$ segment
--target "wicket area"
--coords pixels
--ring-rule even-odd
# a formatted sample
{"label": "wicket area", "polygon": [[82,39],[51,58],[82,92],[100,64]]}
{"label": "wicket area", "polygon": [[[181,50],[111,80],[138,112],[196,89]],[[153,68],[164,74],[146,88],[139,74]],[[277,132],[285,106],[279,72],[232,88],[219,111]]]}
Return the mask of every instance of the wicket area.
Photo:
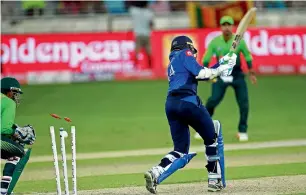
{"label": "wicket area", "polygon": [[[67,138],[68,137],[68,133],[63,129],[65,128],[60,128],[60,145],[62,160],[63,174],[65,189],[65,195],[69,195],[69,185],[68,178],[67,163],[67,159],[65,142],[65,138]],[[58,161],[57,147],[56,145],[55,130],[54,126],[50,126],[50,131],[52,147],[54,162],[55,173],[57,189],[57,195],[61,195],[62,193],[60,177],[60,173]],[[77,195],[77,187],[76,166],[76,130],[75,126],[71,126],[71,141],[72,161],[72,184],[73,182],[72,189],[72,195]]]}

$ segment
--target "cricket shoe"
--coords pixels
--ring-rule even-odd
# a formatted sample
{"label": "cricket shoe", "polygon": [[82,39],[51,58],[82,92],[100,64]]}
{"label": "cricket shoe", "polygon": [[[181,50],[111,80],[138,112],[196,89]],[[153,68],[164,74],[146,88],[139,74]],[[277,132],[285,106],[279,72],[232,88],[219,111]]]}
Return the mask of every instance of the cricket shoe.
{"label": "cricket shoe", "polygon": [[236,138],[237,136],[237,138],[240,142],[244,142],[248,141],[248,134],[246,133],[239,133],[241,132],[237,133]]}
{"label": "cricket shoe", "polygon": [[152,167],[149,171],[145,172],[144,176],[146,183],[146,189],[153,194],[156,194],[157,192],[157,180],[161,173],[165,171],[164,170],[162,167],[158,166],[153,166],[155,167]]}
{"label": "cricket shoe", "polygon": [[223,188],[222,179],[221,181],[220,174],[213,173],[209,173],[208,176],[208,191],[210,192],[214,192],[221,191]]}

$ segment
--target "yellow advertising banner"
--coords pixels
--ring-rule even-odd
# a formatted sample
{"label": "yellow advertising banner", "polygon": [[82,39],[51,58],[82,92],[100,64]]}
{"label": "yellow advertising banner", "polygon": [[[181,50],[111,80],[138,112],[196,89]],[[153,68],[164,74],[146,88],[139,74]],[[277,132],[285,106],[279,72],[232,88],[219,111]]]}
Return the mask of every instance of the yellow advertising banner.
{"label": "yellow advertising banner", "polygon": [[162,38],[163,47],[163,67],[165,68],[167,67],[169,62],[169,58],[171,47],[171,43],[173,39],[177,36],[181,36],[183,35],[187,36],[193,40],[193,43],[195,48],[199,48],[198,43],[199,45],[198,35],[194,33],[183,33],[185,34],[177,33],[166,33],[168,34],[164,34]]}

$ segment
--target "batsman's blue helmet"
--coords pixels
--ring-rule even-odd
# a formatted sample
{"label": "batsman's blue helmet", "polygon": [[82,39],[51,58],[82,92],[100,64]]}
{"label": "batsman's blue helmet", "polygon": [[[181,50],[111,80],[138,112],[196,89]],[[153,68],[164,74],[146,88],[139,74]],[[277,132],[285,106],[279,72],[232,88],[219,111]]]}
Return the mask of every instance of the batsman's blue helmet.
{"label": "batsman's blue helmet", "polygon": [[175,37],[172,41],[171,46],[171,52],[175,50],[177,50],[190,49],[193,54],[196,54],[197,52],[196,48],[193,46],[193,42],[192,41],[189,37],[185,36],[179,36]]}

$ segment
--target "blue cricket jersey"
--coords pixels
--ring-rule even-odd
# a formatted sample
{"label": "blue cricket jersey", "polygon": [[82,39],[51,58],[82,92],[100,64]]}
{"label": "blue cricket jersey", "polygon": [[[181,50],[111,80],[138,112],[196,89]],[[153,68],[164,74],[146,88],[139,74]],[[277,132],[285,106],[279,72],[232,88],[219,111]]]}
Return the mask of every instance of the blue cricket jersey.
{"label": "blue cricket jersey", "polygon": [[169,81],[168,96],[175,93],[178,94],[194,96],[198,95],[197,94],[197,90],[198,82],[196,78],[195,78],[203,67],[197,62],[192,53],[189,49],[183,49],[185,50],[175,51],[171,52],[169,57],[170,63],[168,66],[168,79]]}

